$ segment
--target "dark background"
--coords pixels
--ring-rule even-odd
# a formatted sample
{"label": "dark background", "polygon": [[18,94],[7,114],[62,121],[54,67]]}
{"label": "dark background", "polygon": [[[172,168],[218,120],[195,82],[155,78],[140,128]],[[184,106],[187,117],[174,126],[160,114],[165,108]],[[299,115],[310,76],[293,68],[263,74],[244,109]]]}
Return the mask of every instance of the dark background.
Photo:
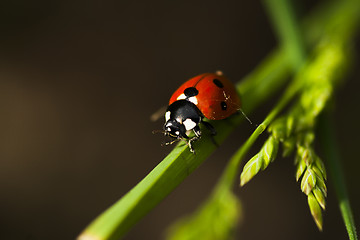
{"label": "dark background", "polygon": [[[0,239],[74,239],[89,222],[128,191],[161,161],[172,148],[159,146],[164,139],[161,135],[152,135],[151,131],[162,127],[162,120],[155,123],[149,122],[149,116],[160,107],[166,104],[173,91],[185,80],[197,74],[221,69],[234,82],[239,80],[256,66],[277,44],[262,5],[257,1],[41,1],[20,1],[2,1],[0,10]],[[311,217],[306,198],[295,181],[293,160],[278,158],[266,171],[260,174],[244,188],[235,190],[243,202],[244,220],[238,231],[239,239],[346,239],[346,234],[337,205],[331,181],[328,181],[329,194],[324,220],[324,232],[319,233]],[[187,213],[191,213],[209,194],[230,156],[251,133],[252,127],[244,123],[223,146],[159,205],[130,231],[125,239],[160,239],[170,222]],[[358,108],[359,98],[359,77],[358,62],[337,94],[335,117],[336,130],[356,222],[360,223],[359,165],[358,140],[360,133],[357,124],[360,120]],[[269,102],[251,115],[253,121],[260,122],[275,102]],[[301,16],[314,6],[308,1],[298,12]]]}

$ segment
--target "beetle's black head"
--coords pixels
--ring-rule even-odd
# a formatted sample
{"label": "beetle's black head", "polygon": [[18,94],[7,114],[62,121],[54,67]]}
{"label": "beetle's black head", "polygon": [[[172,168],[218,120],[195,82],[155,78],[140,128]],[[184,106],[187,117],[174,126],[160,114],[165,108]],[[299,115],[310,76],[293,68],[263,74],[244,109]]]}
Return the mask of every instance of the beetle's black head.
{"label": "beetle's black head", "polygon": [[165,135],[167,135],[174,138],[187,138],[185,126],[174,119],[170,119],[164,124]]}

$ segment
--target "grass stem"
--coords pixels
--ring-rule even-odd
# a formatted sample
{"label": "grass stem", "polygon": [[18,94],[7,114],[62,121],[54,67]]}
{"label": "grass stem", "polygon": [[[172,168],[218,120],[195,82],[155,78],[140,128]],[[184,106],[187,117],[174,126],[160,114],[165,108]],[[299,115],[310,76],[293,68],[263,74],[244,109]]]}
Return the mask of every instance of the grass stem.
{"label": "grass stem", "polygon": [[288,0],[263,0],[264,5],[270,18],[273,27],[281,44],[284,48],[291,63],[294,71],[299,71],[305,63],[306,59],[306,55],[305,46],[303,40],[301,36],[301,29],[297,20],[296,14],[290,1]]}
{"label": "grass stem", "polygon": [[339,203],[340,211],[347,230],[348,234],[350,240],[358,240],[357,232],[356,231],[356,227],[353,216],[348,195],[344,176],[341,163],[341,159],[334,131],[335,127],[331,120],[332,118],[329,113],[322,115],[320,119],[319,125],[320,135],[320,142],[324,151],[325,156],[327,160],[329,171],[335,190]]}

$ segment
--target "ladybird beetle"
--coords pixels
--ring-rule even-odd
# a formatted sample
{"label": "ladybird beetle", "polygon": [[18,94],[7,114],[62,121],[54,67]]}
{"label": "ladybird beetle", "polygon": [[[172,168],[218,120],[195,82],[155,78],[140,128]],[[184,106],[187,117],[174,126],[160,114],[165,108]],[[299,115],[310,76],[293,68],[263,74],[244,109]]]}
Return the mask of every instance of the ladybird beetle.
{"label": "ladybird beetle", "polygon": [[[190,148],[190,151],[194,153],[192,142],[200,138],[201,134],[199,124],[202,123],[210,132],[212,136],[216,135],[216,132],[213,126],[208,122],[204,121],[204,117],[211,120],[219,120],[224,119],[237,112],[240,108],[240,98],[233,84],[219,71],[215,73],[207,73],[201,74],[190,79],[180,86],[171,97],[165,115],[164,134],[173,138],[173,141],[166,143],[167,145],[180,140],[185,140]],[[191,138],[187,134],[193,130],[195,136]]]}

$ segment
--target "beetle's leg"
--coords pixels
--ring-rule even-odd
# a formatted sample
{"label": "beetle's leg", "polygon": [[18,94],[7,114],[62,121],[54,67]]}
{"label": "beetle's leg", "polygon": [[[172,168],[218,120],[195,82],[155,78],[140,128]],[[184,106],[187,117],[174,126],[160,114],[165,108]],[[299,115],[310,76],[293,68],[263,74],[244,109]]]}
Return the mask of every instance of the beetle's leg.
{"label": "beetle's leg", "polygon": [[176,138],[171,141],[167,142],[164,142],[160,145],[163,146],[167,146],[172,144],[181,140],[181,138]]}
{"label": "beetle's leg", "polygon": [[203,125],[209,130],[212,136],[215,136],[217,133],[215,129],[209,122],[203,121],[202,120]]}
{"label": "beetle's leg", "polygon": [[195,154],[195,151],[192,145],[193,142],[199,139],[200,139],[201,135],[201,131],[199,126],[196,126],[193,130],[193,131],[195,134],[195,136],[188,140],[188,145],[191,152]]}
{"label": "beetle's leg", "polygon": [[216,147],[220,147],[219,146],[215,140],[214,137],[217,133],[215,128],[208,122],[204,121],[202,121],[203,125],[209,130],[211,135],[211,139],[213,143]]}

